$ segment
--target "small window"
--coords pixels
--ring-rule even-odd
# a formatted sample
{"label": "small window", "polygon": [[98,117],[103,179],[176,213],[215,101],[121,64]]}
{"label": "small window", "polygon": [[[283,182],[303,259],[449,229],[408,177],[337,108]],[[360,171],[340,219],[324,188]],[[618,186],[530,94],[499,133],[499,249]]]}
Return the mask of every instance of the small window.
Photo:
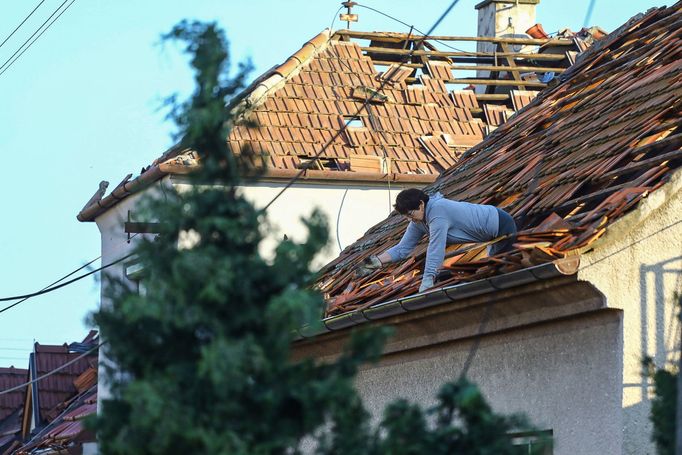
{"label": "small window", "polygon": [[365,126],[363,121],[361,117],[353,116],[344,116],[344,126],[345,124],[347,129],[351,129],[364,128]]}
{"label": "small window", "polygon": [[549,430],[530,431],[510,433],[508,434],[516,451],[513,453],[520,455],[553,455],[553,432],[550,428]]}

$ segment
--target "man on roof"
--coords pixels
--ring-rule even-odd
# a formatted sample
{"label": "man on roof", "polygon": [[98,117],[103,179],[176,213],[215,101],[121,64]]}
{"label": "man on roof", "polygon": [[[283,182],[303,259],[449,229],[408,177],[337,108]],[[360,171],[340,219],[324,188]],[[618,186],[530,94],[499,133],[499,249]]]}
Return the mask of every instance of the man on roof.
{"label": "man on roof", "polygon": [[425,234],[429,239],[423,276],[419,292],[433,287],[436,276],[444,260],[446,246],[450,244],[473,243],[482,243],[503,237],[488,247],[488,254],[491,256],[511,250],[516,232],[516,226],[512,217],[504,211],[491,205],[484,205],[448,200],[438,193],[431,196],[418,189],[405,189],[398,194],[394,206],[395,210],[410,220],[405,233],[397,245],[378,255],[373,255],[365,259],[358,271],[358,276],[365,276],[391,262],[402,260],[408,257]]}

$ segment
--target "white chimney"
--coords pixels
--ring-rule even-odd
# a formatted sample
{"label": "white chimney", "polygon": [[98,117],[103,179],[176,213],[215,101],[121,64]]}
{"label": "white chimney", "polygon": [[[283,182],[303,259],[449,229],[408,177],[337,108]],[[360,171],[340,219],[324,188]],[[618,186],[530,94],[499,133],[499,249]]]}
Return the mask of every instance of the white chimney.
{"label": "white chimney", "polygon": [[[536,6],[541,0],[485,0],[475,6],[478,11],[478,36],[501,37],[526,37],[525,31],[536,23]],[[497,44],[486,42],[477,42],[477,52],[494,52]],[[478,76],[487,77],[489,73],[488,71],[479,71]],[[519,46],[514,46],[513,50],[519,52]]]}

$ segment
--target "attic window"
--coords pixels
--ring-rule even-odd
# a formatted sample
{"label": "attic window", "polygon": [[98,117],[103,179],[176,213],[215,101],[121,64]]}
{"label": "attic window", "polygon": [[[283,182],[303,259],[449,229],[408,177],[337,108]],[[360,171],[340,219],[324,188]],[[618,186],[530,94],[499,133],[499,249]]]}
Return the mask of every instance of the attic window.
{"label": "attic window", "polygon": [[347,129],[353,129],[364,128],[365,126],[363,121],[361,117],[353,116],[343,116],[344,126],[345,124]]}

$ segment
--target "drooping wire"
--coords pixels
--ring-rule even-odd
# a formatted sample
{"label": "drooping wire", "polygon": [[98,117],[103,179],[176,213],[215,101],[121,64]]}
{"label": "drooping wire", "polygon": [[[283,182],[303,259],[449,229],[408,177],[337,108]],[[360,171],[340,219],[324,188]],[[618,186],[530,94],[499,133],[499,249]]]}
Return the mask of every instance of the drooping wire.
{"label": "drooping wire", "polygon": [[[287,183],[260,211],[264,212],[287,190],[297,181],[302,177],[304,173],[308,170],[321,154],[327,150],[332,143],[346,131],[349,125],[368,105],[388,83],[389,79],[387,77],[378,88],[348,120],[343,125],[308,162],[304,164],[296,175],[290,179]],[[457,4],[460,0],[453,0],[450,4],[421,40],[423,42],[426,36],[431,34]],[[415,45],[408,55],[400,62],[398,69],[402,68],[407,61],[412,57],[418,45]]]}
{"label": "drooping wire", "polygon": [[594,8],[596,4],[596,0],[590,0],[590,2],[588,6],[583,24],[583,28],[584,28],[588,27],[591,20],[592,14],[594,10]]}
{"label": "drooping wire", "polygon": [[334,15],[329,27],[330,31],[333,31],[333,27],[336,20],[340,12],[344,7],[343,5],[339,7]]}
{"label": "drooping wire", "polygon": [[18,30],[35,12],[44,2],[46,0],[41,0],[38,4],[21,22],[0,44],[0,49]]}
{"label": "drooping wire", "polygon": [[341,245],[340,238],[340,230],[339,228],[341,215],[345,199],[350,188],[346,188],[343,195],[339,208],[337,215],[336,226],[336,236],[337,242],[339,249],[340,253],[343,249]]}
{"label": "drooping wire", "polygon": [[[0,301],[5,302],[3,301],[21,300],[1,309],[0,308],[0,313],[6,311],[19,304],[33,297],[49,293],[64,287],[87,277],[119,263],[133,256],[135,254],[131,253],[110,263],[76,277],[63,283],[49,286],[39,291],[28,294],[10,297],[0,298]],[[72,272],[66,276],[70,276],[88,265],[86,264],[76,271]],[[55,283],[58,283],[66,277],[63,277]]]}
{"label": "drooping wire", "polygon": [[[65,279],[86,268],[101,258],[101,256],[99,256],[80,267],[66,275],[55,281],[43,288],[37,292],[42,292],[61,282]],[[22,298],[18,301],[0,310],[0,314],[1,313],[10,309],[15,306],[16,306],[31,298],[28,296]]]}
{"label": "drooping wire", "polygon": [[32,384],[40,381],[55,374],[71,365],[75,363],[79,360],[89,355],[96,350],[102,346],[107,342],[102,342],[93,347],[87,351],[81,354],[60,366],[44,374],[22,384],[0,391],[0,395],[2,395],[21,390],[26,387]]}
{"label": "drooping wire", "polygon": [[[56,21],[76,0],[72,0],[46,27],[43,26],[57,13],[68,0],[65,0],[27,40],[4,62],[0,68],[1,69],[0,76],[3,74],[21,57]],[[26,46],[26,44],[40,31],[37,37]]]}
{"label": "drooping wire", "polygon": [[[48,293],[84,278],[114,265],[132,256],[132,253],[113,262],[78,277],[68,282],[58,286],[54,286],[62,282],[62,281],[80,271],[101,259],[101,255],[93,259],[87,263],[55,281],[37,292],[30,294],[0,299],[0,301],[6,301],[20,299],[20,300],[1,309],[0,308],[0,313],[8,310],[24,302],[32,297]],[[136,237],[139,233],[135,233],[130,239]],[[130,240],[126,240],[127,243]]]}

